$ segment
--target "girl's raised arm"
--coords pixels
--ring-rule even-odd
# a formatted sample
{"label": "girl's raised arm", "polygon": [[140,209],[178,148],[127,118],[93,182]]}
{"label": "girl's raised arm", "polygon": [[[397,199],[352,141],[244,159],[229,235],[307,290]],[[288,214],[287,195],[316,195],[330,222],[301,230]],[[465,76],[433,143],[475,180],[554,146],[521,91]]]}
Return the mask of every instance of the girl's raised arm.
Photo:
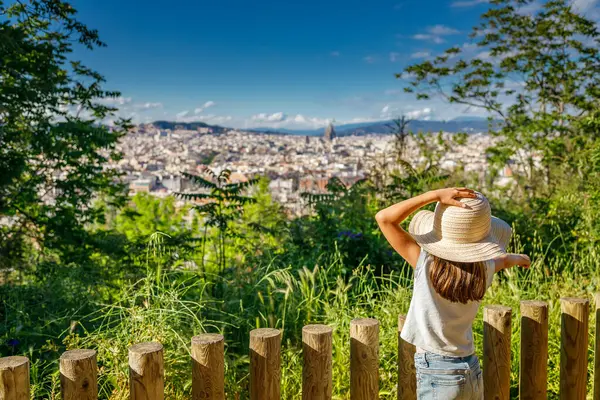
{"label": "girl's raised arm", "polygon": [[427,192],[415,197],[406,200],[379,211],[376,215],[377,222],[383,234],[394,249],[414,268],[416,265],[420,252],[420,247],[408,233],[399,224],[405,220],[411,213],[426,205],[438,201],[444,204],[462,207],[466,205],[454,199],[464,197],[476,198],[475,191],[465,188],[446,188]]}
{"label": "girl's raised arm", "polygon": [[515,254],[509,253],[495,259],[495,272],[498,272],[504,269],[510,268],[517,265],[525,268],[529,268],[531,263],[529,256],[522,254]]}

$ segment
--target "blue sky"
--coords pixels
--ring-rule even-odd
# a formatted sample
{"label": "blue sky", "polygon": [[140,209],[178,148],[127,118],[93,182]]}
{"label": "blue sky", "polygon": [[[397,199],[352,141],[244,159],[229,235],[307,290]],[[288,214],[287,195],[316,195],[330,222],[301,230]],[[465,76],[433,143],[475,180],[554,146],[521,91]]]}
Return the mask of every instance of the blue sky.
{"label": "blue sky", "polygon": [[78,50],[74,56],[106,76],[108,89],[120,90],[123,97],[115,101],[121,108],[121,115],[143,122],[159,119],[197,121],[239,127],[267,126],[293,128],[318,127],[333,119],[338,123],[386,119],[404,113],[418,118],[449,119],[472,111],[456,106],[451,107],[439,100],[424,102],[402,92],[402,83],[393,76],[407,65],[439,53],[453,45],[469,46],[468,34],[489,5],[485,0],[344,0],[306,0],[300,1],[248,0],[191,1],[74,0],[73,4],[79,11],[79,18],[90,27],[97,29],[108,47],[92,51]]}

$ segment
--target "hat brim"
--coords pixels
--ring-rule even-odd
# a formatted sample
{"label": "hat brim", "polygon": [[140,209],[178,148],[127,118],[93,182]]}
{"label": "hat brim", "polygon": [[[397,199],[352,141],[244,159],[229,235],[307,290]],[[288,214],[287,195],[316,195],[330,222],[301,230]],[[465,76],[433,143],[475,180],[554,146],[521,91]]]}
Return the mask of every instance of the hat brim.
{"label": "hat brim", "polygon": [[434,217],[434,212],[425,210],[421,210],[412,219],[409,226],[409,232],[416,242],[429,253],[445,260],[457,262],[480,262],[490,260],[505,254],[511,235],[511,228],[506,222],[496,217],[491,216],[491,228],[489,234],[479,241],[470,243],[460,243],[450,242],[444,238],[438,239],[435,234],[433,229]]}

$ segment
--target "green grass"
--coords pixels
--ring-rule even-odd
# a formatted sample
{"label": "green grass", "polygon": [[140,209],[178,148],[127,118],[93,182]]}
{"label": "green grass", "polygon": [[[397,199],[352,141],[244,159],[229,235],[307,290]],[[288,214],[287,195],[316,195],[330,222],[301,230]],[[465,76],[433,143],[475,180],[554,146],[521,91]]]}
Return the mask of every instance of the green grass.
{"label": "green grass", "polygon": [[[245,272],[246,282],[236,277],[225,283],[223,297],[217,301],[209,295],[208,285],[193,274],[179,271],[166,273],[157,280],[156,273],[123,289],[119,303],[105,305],[86,317],[79,327],[63,336],[66,348],[92,348],[98,350],[100,391],[100,399],[128,399],[127,347],[135,343],[149,341],[160,341],[165,347],[166,397],[170,399],[187,399],[191,392],[190,340],[193,335],[203,332],[222,332],[226,338],[226,389],[228,398],[248,398],[248,333],[256,327],[274,326],[283,331],[282,354],[282,399],[298,398],[301,388],[301,327],[309,323],[324,323],[333,327],[333,390],[335,399],[349,399],[349,325],[352,318],[371,317],[380,320],[380,394],[383,399],[396,397],[397,315],[407,311],[411,294],[411,276],[394,274],[379,278],[373,268],[361,265],[347,278],[331,273],[339,268],[341,260],[334,258],[329,266],[299,269],[264,266]],[[563,265],[538,259],[529,271],[509,271],[498,277],[486,295],[484,304],[502,304],[513,308],[512,341],[511,398],[517,398],[520,329],[519,318],[519,301],[527,299],[545,300],[549,303],[549,339],[548,390],[549,398],[558,398],[560,353],[560,297],[571,296],[590,298],[599,285],[600,254],[589,252],[577,260],[563,261],[571,272],[554,273],[565,269]],[[32,373],[35,398],[60,398],[56,359],[37,363],[33,354],[34,361]],[[480,313],[474,325],[477,352],[481,357],[483,324]],[[590,329],[589,363],[592,369],[593,329]],[[592,314],[590,322],[593,328],[594,318]]]}
{"label": "green grass", "polygon": [[[302,374],[301,329],[306,324],[321,323],[333,326],[333,392],[336,399],[349,399],[349,327],[351,319],[365,317],[377,318],[380,323],[380,394],[382,399],[396,399],[397,353],[397,317],[408,310],[411,296],[412,270],[404,268],[405,273],[383,274],[369,265],[347,266],[338,252],[324,258],[325,265],[309,267],[279,266],[276,259],[266,264],[237,270],[225,277],[206,274],[201,277],[196,272],[153,267],[148,263],[147,276],[137,282],[121,286],[109,302],[94,301],[93,290],[74,293],[71,281],[65,279],[42,292],[26,285],[9,291],[5,304],[3,338],[21,337],[31,345],[21,347],[19,353],[30,356],[32,363],[31,377],[34,399],[59,399],[58,357],[65,349],[90,348],[98,350],[100,399],[128,399],[128,347],[138,342],[157,341],[165,346],[166,399],[190,399],[191,391],[190,341],[192,336],[205,332],[222,332],[226,340],[226,398],[247,399],[249,371],[248,343],[250,330],[261,327],[274,327],[282,330],[282,399],[299,398]],[[482,304],[502,304],[513,309],[512,336],[511,398],[518,397],[520,319],[519,302],[528,298],[549,302],[548,398],[558,398],[560,354],[560,296],[591,298],[600,286],[600,253],[594,249],[560,259],[546,260],[547,247],[535,243],[534,262],[530,270],[510,270],[497,275]],[[477,352],[481,357],[483,324],[481,310],[473,326]],[[595,316],[590,314],[589,371],[592,371]],[[517,237],[513,250],[521,249]],[[68,303],[60,308],[60,301]]]}

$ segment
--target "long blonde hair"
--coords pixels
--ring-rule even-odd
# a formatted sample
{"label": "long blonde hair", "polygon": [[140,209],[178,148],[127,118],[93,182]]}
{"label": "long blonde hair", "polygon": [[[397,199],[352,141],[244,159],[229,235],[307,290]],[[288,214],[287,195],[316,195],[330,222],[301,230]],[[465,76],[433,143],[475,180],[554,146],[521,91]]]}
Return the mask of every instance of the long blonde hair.
{"label": "long blonde hair", "polygon": [[484,262],[465,263],[461,262],[453,262],[434,256],[429,272],[429,277],[433,287],[440,296],[452,302],[456,302],[465,304],[471,301],[480,301],[484,296],[487,288],[486,281],[486,272]]}

